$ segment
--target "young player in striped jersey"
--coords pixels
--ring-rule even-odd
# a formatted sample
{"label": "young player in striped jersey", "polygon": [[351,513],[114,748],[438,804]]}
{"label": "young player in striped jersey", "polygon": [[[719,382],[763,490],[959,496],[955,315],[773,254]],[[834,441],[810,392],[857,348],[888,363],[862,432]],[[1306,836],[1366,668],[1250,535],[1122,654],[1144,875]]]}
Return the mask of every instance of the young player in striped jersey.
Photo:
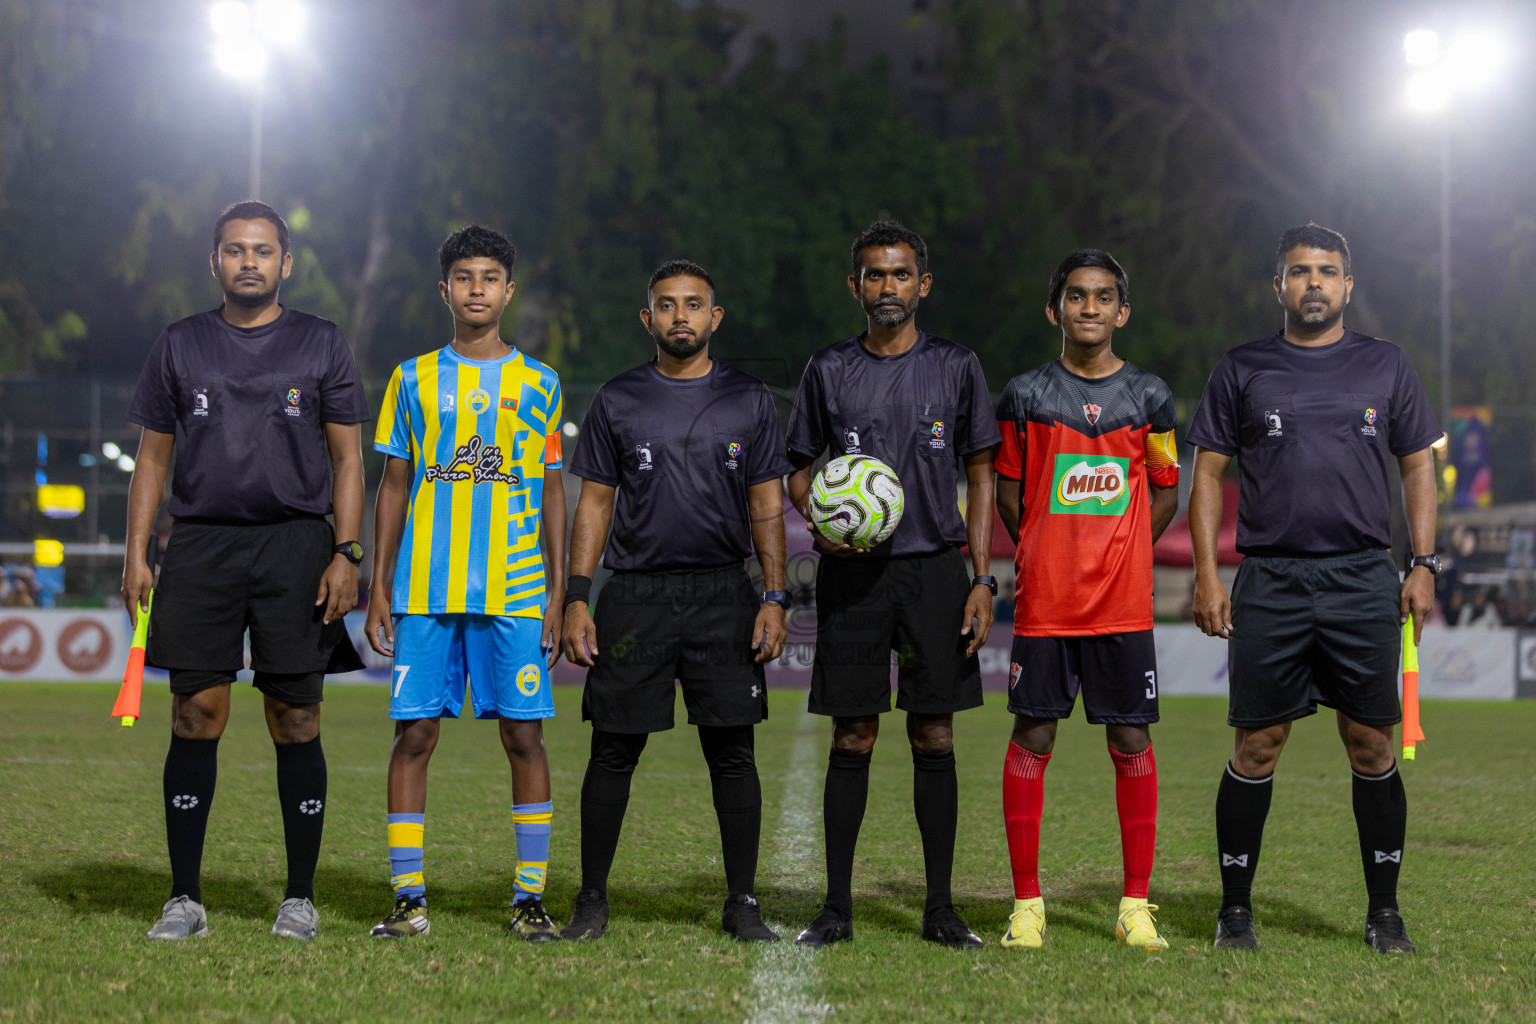
{"label": "young player in striped jersey", "polygon": [[1116,773],[1116,802],[1121,828],[1124,887],[1114,934],[1131,947],[1152,951],[1166,949],[1147,900],[1155,840],[1157,783],[1148,725],[1158,720],[1157,682],[1152,630],[1152,545],[1176,512],[1178,469],[1174,448],[1175,406],[1166,383],[1113,354],[1110,337],[1129,318],[1127,275],[1107,252],[1089,249],[1071,253],[1053,272],[1047,317],[1064,332],[1062,357],[1009,381],[996,414],[1004,441],[996,461],[998,511],[1017,548],[1017,585],[1008,707],[1016,717],[1004,772],[1004,811],[1016,899],[1003,946],[1040,947],[1046,927],[1038,873],[1044,771],[1052,753],[1058,720],[1069,716],[1080,689],[1088,722],[1103,725]]}
{"label": "young player in striped jersey", "polygon": [[396,906],[370,933],[381,938],[409,937],[429,931],[422,863],[428,762],[438,739],[441,715],[459,716],[468,674],[475,717],[497,718],[513,776],[513,814],[517,857],[512,931],[533,942],[560,938],[542,905],[552,809],[541,720],[554,716],[548,673],[555,660],[564,586],[559,571],[546,577],[546,565],[563,566],[566,516],[561,474],[561,388],[555,372],[500,339],[498,322],[513,292],[514,247],[501,233],[472,225],[449,236],[439,251],[442,296],[455,318],[453,343],[400,364],[390,380],[378,422],[374,447],[389,456],[375,507],[375,568],[366,628],[373,649],[394,659],[389,715],[397,723],[388,772],[388,842]]}

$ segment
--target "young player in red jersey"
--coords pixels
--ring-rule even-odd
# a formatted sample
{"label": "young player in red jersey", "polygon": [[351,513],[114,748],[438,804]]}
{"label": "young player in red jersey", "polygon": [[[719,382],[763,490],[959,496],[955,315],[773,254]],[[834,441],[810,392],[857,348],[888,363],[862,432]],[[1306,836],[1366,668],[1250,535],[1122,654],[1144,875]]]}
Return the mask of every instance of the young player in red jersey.
{"label": "young player in red jersey", "polygon": [[1003,802],[1016,899],[1003,946],[1029,948],[1042,946],[1046,919],[1037,875],[1044,772],[1052,753],[1059,718],[1069,717],[1079,690],[1089,723],[1103,724],[1116,773],[1116,802],[1121,828],[1124,886],[1115,928],[1116,938],[1144,951],[1166,950],[1147,899],[1155,839],[1157,787],[1149,724],[1158,720],[1157,676],[1152,631],[1152,545],[1176,513],[1178,469],[1174,446],[1175,404],[1166,383],[1114,354],[1110,338],[1129,318],[1127,277],[1117,262],[1103,250],[1085,249],[1068,255],[1052,274],[1047,318],[1063,330],[1062,357],[1009,381],[996,413],[1003,438],[996,462],[998,511],[1016,546],[1017,582],[1008,706],[1016,718],[1005,762]]}

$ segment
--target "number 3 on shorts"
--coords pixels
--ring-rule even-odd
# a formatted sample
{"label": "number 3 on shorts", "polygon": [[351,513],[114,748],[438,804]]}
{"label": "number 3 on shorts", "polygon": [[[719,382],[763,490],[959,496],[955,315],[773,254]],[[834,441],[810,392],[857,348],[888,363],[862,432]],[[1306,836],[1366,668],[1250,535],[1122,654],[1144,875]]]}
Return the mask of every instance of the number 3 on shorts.
{"label": "number 3 on shorts", "polygon": [[407,665],[395,665],[394,670],[396,677],[395,684],[392,696],[398,697],[405,677],[411,667]]}
{"label": "number 3 on shorts", "polygon": [[1144,673],[1148,683],[1148,687],[1145,692],[1145,696],[1149,699],[1156,699],[1157,695],[1157,687],[1155,671],[1149,670]]}

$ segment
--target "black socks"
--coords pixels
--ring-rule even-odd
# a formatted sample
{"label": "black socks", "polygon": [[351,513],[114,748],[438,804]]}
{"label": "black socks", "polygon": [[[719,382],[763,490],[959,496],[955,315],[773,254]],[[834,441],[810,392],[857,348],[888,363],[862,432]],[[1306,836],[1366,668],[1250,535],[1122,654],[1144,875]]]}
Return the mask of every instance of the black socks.
{"label": "black socks", "polygon": [[218,739],[206,740],[183,739],[173,733],[164,768],[163,785],[168,849],[172,872],[171,897],[185,896],[201,904],[200,869],[209,812],[216,784]]}
{"label": "black socks", "polygon": [[285,899],[300,898],[314,900],[313,881],[322,838],[327,787],[327,769],[320,736],[309,741],[290,744],[275,744],[278,793],[282,814],[287,858],[288,878]]}
{"label": "black socks", "polygon": [[1259,856],[1263,832],[1273,793],[1273,773],[1258,779],[1239,775],[1229,762],[1224,770],[1218,791],[1216,807],[1216,823],[1219,863],[1223,889],[1222,907],[1239,906],[1251,909],[1251,890]]}
{"label": "black socks", "polygon": [[722,856],[729,896],[754,893],[758,860],[762,805],[761,789],[754,756],[754,734],[752,726],[724,727],[700,726],[699,736],[710,773],[713,801],[720,829]]}
{"label": "black socks", "polygon": [[834,749],[830,755],[824,790],[824,826],[826,842],[827,889],[826,902],[828,907],[850,917],[852,909],[851,886],[854,852],[867,805],[870,753],[856,754],[845,753]]}
{"label": "black socks", "polygon": [[595,891],[606,898],[608,877],[616,851],[629,798],[632,775],[647,741],[646,734],[619,734],[593,729],[591,754],[583,782],[580,800],[582,889]]}
{"label": "black socks", "polygon": [[952,903],[951,881],[958,816],[958,795],[955,759],[952,751],[942,754],[925,754],[914,749],[912,753],[914,766],[913,793],[914,808],[923,846],[927,892],[925,910]]}
{"label": "black socks", "polygon": [[1389,771],[1377,777],[1352,772],[1352,798],[1369,901],[1368,913],[1383,908],[1397,909],[1397,883],[1400,870],[1406,827],[1406,795],[1398,767],[1395,763]]}

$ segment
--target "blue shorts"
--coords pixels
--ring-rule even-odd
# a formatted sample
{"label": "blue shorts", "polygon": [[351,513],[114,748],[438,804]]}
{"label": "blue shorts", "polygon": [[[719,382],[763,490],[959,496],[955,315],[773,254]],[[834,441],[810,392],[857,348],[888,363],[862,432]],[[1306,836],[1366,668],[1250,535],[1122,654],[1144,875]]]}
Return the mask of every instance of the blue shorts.
{"label": "blue shorts", "polygon": [[452,614],[395,616],[395,647],[389,715],[393,721],[461,715],[467,674],[476,717],[530,720],[555,717],[545,652],[540,645],[543,621],[537,618],[458,613]]}

